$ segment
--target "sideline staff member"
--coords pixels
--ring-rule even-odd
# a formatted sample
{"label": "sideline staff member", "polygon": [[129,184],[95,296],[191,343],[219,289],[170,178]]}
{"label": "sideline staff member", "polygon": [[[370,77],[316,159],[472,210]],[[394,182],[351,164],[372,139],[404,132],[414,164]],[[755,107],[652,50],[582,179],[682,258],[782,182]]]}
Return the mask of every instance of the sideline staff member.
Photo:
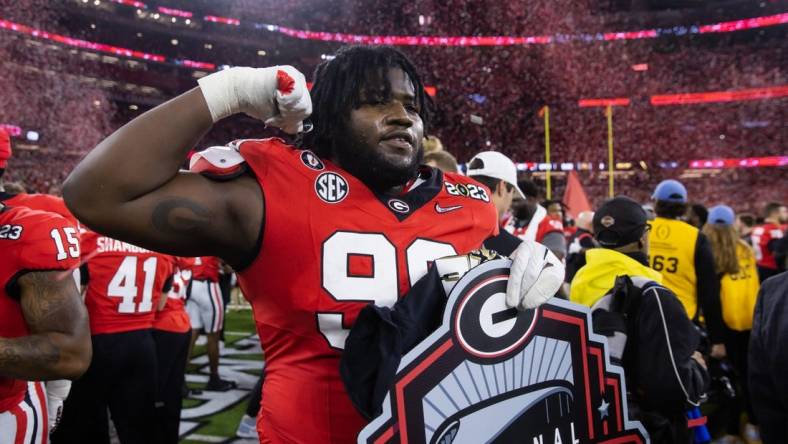
{"label": "sideline staff member", "polygon": [[650,222],[651,228],[649,235],[651,268],[663,274],[663,284],[674,292],[684,307],[690,319],[695,320],[699,318],[698,307],[702,313],[712,345],[711,355],[716,358],[725,357],[725,347],[723,343],[725,337],[721,311],[719,280],[715,274],[715,265],[710,245],[706,237],[696,228],[679,219],[686,214],[687,204],[687,190],[681,183],[675,180],[664,180],[657,187],[652,197],[656,201],[655,210],[657,218]]}
{"label": "sideline staff member", "polygon": [[641,420],[651,436],[651,442],[692,443],[693,432],[688,428],[685,412],[687,407],[699,405],[707,387],[709,379],[704,360],[696,350],[700,341],[699,335],[672,292],[660,284],[662,276],[647,266],[649,249],[647,215],[638,203],[626,197],[620,196],[605,202],[594,215],[593,224],[596,239],[600,247],[587,251],[587,264],[577,272],[571,286],[571,301],[592,307],[594,331],[609,337],[610,358],[619,361],[625,370],[630,396],[630,418]]}

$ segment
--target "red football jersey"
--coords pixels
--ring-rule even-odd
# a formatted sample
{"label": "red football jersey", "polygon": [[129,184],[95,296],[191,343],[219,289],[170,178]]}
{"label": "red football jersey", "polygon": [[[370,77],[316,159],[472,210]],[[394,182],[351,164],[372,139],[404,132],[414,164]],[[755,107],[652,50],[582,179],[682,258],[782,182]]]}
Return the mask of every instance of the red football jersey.
{"label": "red football jersey", "polygon": [[185,302],[188,286],[192,277],[192,272],[191,268],[195,262],[195,258],[176,257],[174,269],[172,276],[172,285],[170,291],[167,292],[167,299],[163,308],[156,313],[153,328],[159,330],[177,333],[182,333],[191,330],[190,320],[185,308]]}
{"label": "red football jersey", "polygon": [[546,235],[552,232],[560,232],[563,236],[563,224],[560,217],[547,215],[539,222],[536,238],[537,243],[542,241]]}
{"label": "red football jersey", "polygon": [[89,314],[91,335],[122,332],[148,328],[152,327],[155,315],[155,311],[165,283],[172,273],[173,267],[172,256],[161,254],[89,231],[82,235],[82,244],[83,255],[86,261],[88,283],[85,300]]}
{"label": "red football jersey", "polygon": [[751,234],[752,244],[754,248],[756,256],[757,264],[760,267],[776,270],[778,267],[773,253],[768,249],[768,245],[772,240],[782,238],[784,234],[784,227],[771,223],[766,224],[754,227]]}
{"label": "red football jersey", "polygon": [[299,151],[276,139],[239,141],[239,149],[261,185],[265,199],[264,225],[259,253],[252,264],[239,273],[240,286],[253,307],[257,328],[266,355],[266,377],[263,390],[264,400],[258,422],[262,442],[352,443],[366,422],[357,412],[345,391],[338,372],[340,354],[349,330],[362,307],[370,302],[389,307],[427,272],[429,263],[436,258],[465,253],[480,247],[485,239],[497,233],[497,213],[484,186],[459,174],[445,174],[436,169],[425,168],[404,194],[396,196],[377,195],[355,177],[328,161],[319,159],[309,151]]}
{"label": "red football jersey", "polygon": [[219,278],[220,260],[215,257],[203,256],[203,257],[194,257],[194,263],[192,267],[192,279],[197,280],[207,280],[213,282],[218,282]]}
{"label": "red football jersey", "polygon": [[[80,246],[78,229],[68,221],[53,213],[37,211],[22,207],[11,207],[3,206],[0,210],[0,337],[7,338],[21,337],[30,334],[19,302],[18,289],[15,289],[15,281],[24,271],[64,270],[64,277],[71,279],[68,271],[79,267]],[[27,382],[10,378],[0,377],[0,413],[7,410],[20,402],[25,393]]]}
{"label": "red football jersey", "polygon": [[79,222],[68,209],[65,204],[62,198],[53,195],[45,194],[35,194],[19,193],[21,194],[12,195],[3,200],[8,206],[21,206],[37,210],[52,212],[65,218],[79,228]]}

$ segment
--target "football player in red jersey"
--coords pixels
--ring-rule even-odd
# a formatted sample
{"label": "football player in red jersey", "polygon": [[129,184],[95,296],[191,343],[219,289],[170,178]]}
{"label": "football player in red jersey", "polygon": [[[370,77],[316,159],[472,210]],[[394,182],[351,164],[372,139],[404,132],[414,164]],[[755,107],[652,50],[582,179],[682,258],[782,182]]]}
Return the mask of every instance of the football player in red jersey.
{"label": "football player in red jersey", "polygon": [[[14,193],[8,190],[2,180],[8,160],[12,154],[10,138],[4,129],[0,127],[0,201],[10,206],[16,206],[55,213],[65,218],[79,229],[79,223],[67,208],[62,198],[47,194],[29,194],[24,192]],[[49,429],[54,429],[59,418],[59,414],[62,410],[63,403],[69,393],[71,385],[70,380],[50,380],[45,383],[47,398],[47,407],[51,413],[49,417]],[[72,270],[76,282],[79,286],[80,276],[79,267]]]}
{"label": "football player in red jersey", "polygon": [[219,284],[220,259],[216,257],[204,256],[194,258],[192,269],[192,282],[186,308],[191,324],[192,331],[191,344],[189,348],[189,355],[202,329],[205,333],[207,338],[207,353],[209,361],[210,375],[205,390],[225,391],[235,387],[235,383],[221,379],[218,372],[219,358],[219,338],[223,325],[225,308]]}
{"label": "football player in red jersey", "polygon": [[60,216],[21,207],[10,207],[0,202],[0,443],[46,443],[48,439],[48,415],[57,413],[47,411],[43,385],[36,381],[79,377],[88,367],[91,357],[91,349],[87,313],[69,271],[79,266],[79,234],[76,228]]}
{"label": "football player in red jersey", "polygon": [[156,414],[161,443],[174,443],[178,442],[182,402],[182,389],[184,382],[186,365],[188,360],[189,347],[192,335],[189,316],[186,311],[184,302],[188,288],[192,279],[192,269],[196,259],[179,257],[175,261],[171,289],[167,292],[165,306],[157,312],[153,326],[153,336],[156,347],[158,374],[158,388],[157,401],[160,411]]}
{"label": "football player in red jersey", "polygon": [[[428,101],[420,78],[411,62],[397,50],[385,47],[344,48],[317,68],[312,93],[315,104],[312,132],[305,133],[301,151],[278,139],[248,140],[192,158],[193,168],[206,174],[178,173],[182,159],[214,122],[240,111],[294,133],[312,108],[304,77],[291,67],[227,69],[202,78],[198,87],[140,116],[106,139],[81,162],[64,185],[65,201],[81,220],[111,235],[174,254],[219,256],[238,271],[241,288],[251,303],[268,364],[258,425],[261,442],[353,443],[365,421],[353,407],[338,375],[339,356],[349,329],[361,308],[370,302],[389,306],[426,272],[431,259],[470,251],[497,232],[497,215],[486,188],[466,177],[420,166],[424,129],[428,122]],[[507,294],[509,306],[532,307],[551,297],[563,278],[563,267],[552,254],[517,254]],[[215,180],[224,168],[230,180]],[[101,184],[102,193],[89,192]]]}
{"label": "football player in red jersey", "polygon": [[774,251],[779,240],[785,235],[786,225],[788,222],[788,206],[778,203],[768,203],[764,210],[764,224],[754,227],[751,233],[752,244],[756,254],[758,272],[761,282],[779,273],[780,269],[775,259]]}
{"label": "football player in red jersey", "polygon": [[93,359],[86,373],[73,384],[70,396],[65,402],[61,424],[51,437],[54,443],[93,442],[109,442],[107,409],[111,416],[121,443],[152,443],[156,436],[155,423],[155,411],[157,367],[156,352],[152,332],[155,314],[163,297],[162,292],[169,290],[174,261],[172,257],[158,253],[90,231],[82,234],[81,247],[86,260],[82,268],[82,281],[86,282],[85,301],[88,310],[93,351]]}

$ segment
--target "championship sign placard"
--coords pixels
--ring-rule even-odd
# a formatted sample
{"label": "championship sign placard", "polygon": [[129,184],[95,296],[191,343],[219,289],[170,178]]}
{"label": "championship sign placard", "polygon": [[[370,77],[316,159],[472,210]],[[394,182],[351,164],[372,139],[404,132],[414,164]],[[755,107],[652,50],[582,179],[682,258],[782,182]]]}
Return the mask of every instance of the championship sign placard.
{"label": "championship sign placard", "polygon": [[402,358],[394,383],[384,403],[383,413],[363,429],[358,439],[358,443],[463,444],[496,443],[570,444],[590,442],[621,443],[646,443],[649,437],[641,423],[628,420],[624,374],[622,369],[609,363],[606,338],[592,332],[590,309],[569,302],[555,299],[534,310],[520,311],[505,307],[505,297],[510,261],[503,259],[486,262],[474,268],[459,280],[450,293],[441,327]]}

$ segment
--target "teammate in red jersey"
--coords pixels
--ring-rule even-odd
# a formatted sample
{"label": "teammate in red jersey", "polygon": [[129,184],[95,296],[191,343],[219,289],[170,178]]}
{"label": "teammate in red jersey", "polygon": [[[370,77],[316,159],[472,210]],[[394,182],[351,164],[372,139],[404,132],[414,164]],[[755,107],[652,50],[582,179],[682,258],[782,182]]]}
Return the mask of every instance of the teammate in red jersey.
{"label": "teammate in red jersey", "polygon": [[94,359],[83,377],[74,382],[69,398],[65,402],[62,422],[52,436],[53,443],[89,442],[109,442],[107,410],[109,410],[121,443],[152,442],[156,435],[154,408],[156,393],[157,363],[152,331],[155,313],[162,301],[162,292],[168,290],[173,268],[174,258],[89,231],[82,235],[81,247],[86,261],[82,269],[82,280],[87,283],[85,302],[89,315]]}
{"label": "teammate in red jersey", "polygon": [[[46,194],[29,194],[24,192],[16,193],[9,192],[2,180],[8,160],[12,154],[10,139],[4,129],[0,128],[0,202],[13,207],[25,207],[35,210],[46,211],[57,214],[65,218],[79,229],[79,223],[67,208],[62,198]],[[70,380],[50,380],[45,383],[47,403],[47,407],[49,411],[49,428],[54,429],[59,419],[63,404],[69,393],[71,385]],[[79,286],[80,278],[80,270],[76,267],[73,271],[75,281]]]}
{"label": "teammate in red jersey", "polygon": [[207,345],[206,349],[209,361],[210,376],[205,390],[225,391],[235,387],[235,383],[221,379],[218,372],[219,358],[219,339],[223,325],[225,309],[219,283],[220,258],[215,257],[203,256],[194,258],[192,269],[192,283],[186,307],[191,323],[192,332],[190,353],[201,331],[205,332],[207,339]]}
{"label": "teammate in red jersey", "polygon": [[774,251],[780,239],[784,236],[788,222],[788,206],[778,203],[768,203],[764,210],[764,224],[754,227],[751,234],[752,244],[756,254],[757,266],[760,280],[762,282],[772,276],[778,274],[780,270],[775,259]]}
{"label": "teammate in red jersey", "polygon": [[160,433],[160,443],[174,443],[178,442],[182,402],[182,389],[188,357],[190,341],[192,336],[189,316],[186,311],[184,302],[192,277],[192,269],[196,258],[175,258],[171,289],[167,292],[166,302],[162,309],[157,312],[153,327],[153,336],[156,347],[158,374],[158,383],[157,404],[161,410],[157,414],[157,428]]}
{"label": "teammate in red jersey", "polygon": [[34,381],[79,377],[88,367],[91,357],[91,349],[87,314],[74,281],[70,277],[69,270],[79,266],[79,235],[76,228],[60,216],[21,207],[10,207],[0,202],[0,443],[46,443],[48,438],[48,415],[57,413],[47,411],[43,384]]}
{"label": "teammate in red jersey", "polygon": [[[176,254],[219,256],[239,272],[240,286],[252,304],[268,366],[263,391],[265,401],[257,420],[262,442],[303,442],[344,443],[354,441],[364,421],[351,404],[338,374],[339,357],[347,332],[361,308],[368,303],[391,305],[427,270],[429,261],[449,254],[466,253],[497,232],[497,216],[484,187],[470,179],[431,168],[419,168],[428,102],[421,80],[411,62],[395,49],[383,47],[346,47],[317,68],[312,93],[316,105],[311,121],[314,130],[305,134],[301,151],[279,140],[245,141],[194,160],[195,167],[216,177],[212,168],[227,166],[231,180],[215,180],[202,175],[177,172],[183,157],[216,120],[241,111],[295,133],[312,107],[303,76],[290,67],[229,69],[201,78],[200,86],[136,118],[102,143],[79,164],[64,186],[65,201],[81,220],[112,235]],[[563,268],[550,253],[532,256],[517,249],[507,299],[511,306],[532,307],[551,297],[563,279]],[[538,280],[560,273],[553,291],[533,291],[537,276],[525,270],[544,270]],[[101,183],[102,193],[89,192]]]}

